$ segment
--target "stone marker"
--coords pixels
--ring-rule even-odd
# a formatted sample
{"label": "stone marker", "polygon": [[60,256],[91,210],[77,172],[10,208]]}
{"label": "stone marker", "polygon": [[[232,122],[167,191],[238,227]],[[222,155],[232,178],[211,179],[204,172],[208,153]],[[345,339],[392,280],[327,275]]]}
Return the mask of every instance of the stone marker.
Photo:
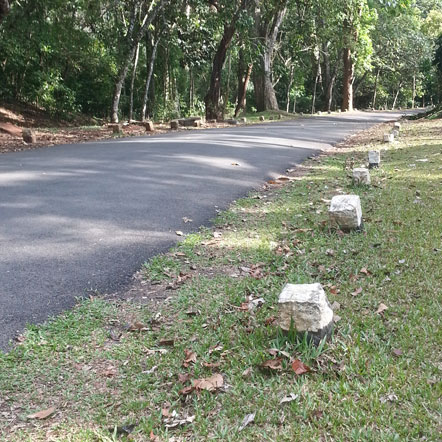
{"label": "stone marker", "polygon": [[383,138],[384,142],[386,142],[390,143],[394,142],[394,135],[391,133],[387,134],[384,134]]}
{"label": "stone marker", "polygon": [[265,121],[265,117],[264,116],[260,116],[259,119],[259,121]]}
{"label": "stone marker", "polygon": [[25,142],[29,144],[37,143],[36,142],[36,136],[34,132],[30,129],[23,129],[22,133],[22,137]]}
{"label": "stone marker", "polygon": [[122,125],[117,123],[113,124],[109,124],[108,127],[112,129],[113,134],[120,134],[122,131]]}
{"label": "stone marker", "polygon": [[319,111],[318,110],[317,115],[321,116],[319,115],[322,115],[322,113],[323,112]]}
{"label": "stone marker", "polygon": [[271,116],[270,115],[269,120],[273,121],[271,120],[274,120],[274,118],[275,117]]}
{"label": "stone marker", "polygon": [[340,109],[338,109],[337,112],[340,113],[343,111]]}
{"label": "stone marker", "polygon": [[145,123],[144,121],[144,126],[147,132],[154,132],[155,128],[154,127],[154,123],[151,121],[146,121]]}
{"label": "stone marker", "polygon": [[288,331],[293,327],[298,333],[307,334],[307,338],[312,341],[317,346],[323,338],[331,335],[333,324],[333,312],[322,287],[318,282],[313,284],[286,284],[279,296],[278,303],[278,318],[277,323],[283,331]]}
{"label": "stone marker", "polygon": [[196,128],[200,128],[202,123],[201,124],[201,120],[195,120],[193,123],[193,127]]}
{"label": "stone marker", "polygon": [[247,118],[243,117],[239,119],[239,121],[244,124],[248,123],[247,122]]}
{"label": "stone marker", "polygon": [[394,128],[396,128],[398,130],[402,129],[401,128],[401,123],[399,122],[395,122],[394,124]]}
{"label": "stone marker", "polygon": [[398,137],[399,137],[400,133],[397,129],[393,130],[391,132],[395,138]]}
{"label": "stone marker", "polygon": [[281,120],[282,118],[282,114],[278,114],[278,119]]}
{"label": "stone marker", "polygon": [[380,151],[369,151],[368,154],[369,168],[375,168],[379,167],[380,163]]}
{"label": "stone marker", "polygon": [[329,110],[327,113],[328,113],[329,115],[333,113]]}
{"label": "stone marker", "polygon": [[170,123],[170,128],[173,130],[178,130],[179,128],[179,124],[178,120],[172,120]]}
{"label": "stone marker", "polygon": [[303,112],[299,112],[301,113],[299,114],[301,117],[305,115],[304,114]]}
{"label": "stone marker", "polygon": [[330,222],[332,226],[339,227],[342,231],[359,230],[362,228],[362,212],[360,198],[358,195],[339,195],[332,198],[329,211]]}
{"label": "stone marker", "polygon": [[353,170],[353,183],[356,185],[360,185],[362,184],[369,185],[371,184],[371,180],[369,170],[365,168],[356,168],[354,169]]}

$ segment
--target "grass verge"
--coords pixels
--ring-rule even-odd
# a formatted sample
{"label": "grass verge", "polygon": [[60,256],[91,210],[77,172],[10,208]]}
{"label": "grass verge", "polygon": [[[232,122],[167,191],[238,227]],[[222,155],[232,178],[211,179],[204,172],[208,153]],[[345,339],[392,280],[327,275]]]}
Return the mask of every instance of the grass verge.
{"label": "grass verge", "polygon": [[[232,441],[283,440],[438,440],[442,429],[440,415],[442,251],[441,208],[442,161],[441,120],[407,123],[398,143],[379,146],[376,140],[384,130],[332,155],[322,155],[305,164],[302,174],[268,184],[263,191],[240,200],[216,219],[215,227],[189,236],[174,250],[147,263],[142,274],[151,281],[148,288],[161,287],[169,297],[159,304],[94,298],[42,326],[28,328],[18,348],[0,356],[0,429],[3,440],[111,441],[116,440],[221,440]],[[337,319],[333,340],[318,349],[280,334],[274,323],[278,293],[286,282],[301,283],[321,281],[334,307]],[[360,194],[365,225],[365,232],[345,234],[328,229],[327,210],[330,198],[339,192]],[[368,149],[382,148],[382,167],[372,172],[373,187],[355,188],[348,176],[351,166],[364,163]],[[292,359],[300,360],[312,370],[298,376],[291,368]],[[41,410],[49,410],[46,419],[28,417]],[[250,423],[243,428],[241,424],[248,415]]]}

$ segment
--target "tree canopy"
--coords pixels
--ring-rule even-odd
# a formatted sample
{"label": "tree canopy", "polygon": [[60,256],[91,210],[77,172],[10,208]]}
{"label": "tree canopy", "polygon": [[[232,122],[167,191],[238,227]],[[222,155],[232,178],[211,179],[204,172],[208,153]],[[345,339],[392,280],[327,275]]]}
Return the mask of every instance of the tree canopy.
{"label": "tree canopy", "polygon": [[0,100],[34,104],[58,116],[66,117],[79,113],[117,121],[121,119],[160,119],[199,114],[215,119],[247,111],[278,110],[308,112],[358,108],[389,108],[439,103],[442,97],[441,80],[442,3],[438,0],[75,0],[28,0],[14,1],[0,0]]}

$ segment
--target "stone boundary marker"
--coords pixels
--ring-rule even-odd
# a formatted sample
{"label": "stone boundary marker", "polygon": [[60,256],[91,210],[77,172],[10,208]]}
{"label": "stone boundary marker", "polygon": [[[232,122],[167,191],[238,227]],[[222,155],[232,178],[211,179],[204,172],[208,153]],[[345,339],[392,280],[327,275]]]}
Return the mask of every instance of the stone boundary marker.
{"label": "stone boundary marker", "polygon": [[370,173],[368,169],[364,168],[356,168],[354,169],[353,170],[353,183],[356,185],[370,185],[371,183]]}
{"label": "stone boundary marker", "polygon": [[313,284],[286,284],[279,296],[278,303],[278,317],[277,322],[281,329],[287,332],[293,328],[300,334],[307,334],[307,338],[316,345],[320,343],[322,339],[331,336],[333,325],[333,312],[322,286],[318,283]]}
{"label": "stone boundary marker", "polygon": [[332,198],[329,210],[329,216],[331,225],[339,228],[344,231],[359,230],[362,228],[362,212],[360,198],[358,195],[337,195]]}
{"label": "stone boundary marker", "polygon": [[368,153],[368,157],[369,167],[370,169],[379,167],[380,163],[380,151],[369,151]]}
{"label": "stone boundary marker", "polygon": [[383,138],[384,142],[391,143],[393,143],[395,138],[393,133],[386,133],[388,134],[384,134]]}

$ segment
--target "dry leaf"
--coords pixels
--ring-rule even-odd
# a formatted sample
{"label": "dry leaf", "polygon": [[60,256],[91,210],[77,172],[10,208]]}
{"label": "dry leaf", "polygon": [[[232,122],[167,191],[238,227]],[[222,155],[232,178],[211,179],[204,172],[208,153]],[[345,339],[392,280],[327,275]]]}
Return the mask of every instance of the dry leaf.
{"label": "dry leaf", "polygon": [[297,375],[301,375],[311,371],[311,368],[304,364],[304,363],[297,359],[296,359],[291,363],[292,368]]}
{"label": "dry leaf", "polygon": [[250,376],[252,369],[250,366],[249,368],[245,369],[242,374],[242,378],[243,377],[245,378]]}
{"label": "dry leaf", "polygon": [[35,413],[27,416],[28,419],[37,419],[42,420],[47,418],[53,414],[56,410],[56,408],[54,407],[50,407],[50,408]]}
{"label": "dry leaf", "polygon": [[221,374],[218,373],[208,378],[198,379],[193,381],[193,385],[194,389],[201,391],[201,390],[205,390],[211,392],[215,391],[220,388],[224,385],[224,380]]}
{"label": "dry leaf", "polygon": [[364,267],[364,268],[361,269],[360,272],[361,273],[365,274],[367,276],[373,275],[372,274],[371,272],[367,270],[368,269]]}
{"label": "dry leaf", "polygon": [[183,374],[179,373],[178,376],[178,380],[179,382],[184,384],[186,382],[190,379],[190,374],[186,373],[187,374]]}
{"label": "dry leaf", "polygon": [[256,414],[257,413],[252,413],[245,416],[238,430],[238,431],[242,431],[245,427],[254,421]]}
{"label": "dry leaf", "polygon": [[266,361],[261,364],[260,365],[261,368],[266,369],[277,371],[283,370],[282,369],[282,358],[279,357],[274,359],[268,360]]}
{"label": "dry leaf", "polygon": [[295,400],[300,396],[291,392],[289,395],[282,398],[280,402],[280,405],[291,402]]}
{"label": "dry leaf", "polygon": [[352,296],[356,296],[360,294],[362,291],[363,290],[362,287],[359,287],[358,289],[351,293]]}
{"label": "dry leaf", "polygon": [[381,314],[389,308],[385,305],[386,304],[380,303],[378,308],[376,312],[377,314]]}
{"label": "dry leaf", "polygon": [[139,331],[139,332],[148,330],[148,327],[145,325],[139,322],[135,322],[128,327],[127,330],[132,332]]}
{"label": "dry leaf", "polygon": [[208,362],[203,362],[203,366],[207,368],[217,368],[221,366],[221,362],[210,363]]}
{"label": "dry leaf", "polygon": [[161,339],[158,343],[159,345],[168,346],[173,346],[174,344],[174,339],[170,338],[163,338],[165,339]]}
{"label": "dry leaf", "polygon": [[185,354],[185,359],[183,362],[183,366],[187,368],[190,364],[192,364],[196,363],[197,356],[195,352],[194,352],[190,350],[186,349],[184,350]]}
{"label": "dry leaf", "polygon": [[394,356],[398,357],[403,355],[403,351],[399,349],[393,349],[392,353],[393,353]]}

